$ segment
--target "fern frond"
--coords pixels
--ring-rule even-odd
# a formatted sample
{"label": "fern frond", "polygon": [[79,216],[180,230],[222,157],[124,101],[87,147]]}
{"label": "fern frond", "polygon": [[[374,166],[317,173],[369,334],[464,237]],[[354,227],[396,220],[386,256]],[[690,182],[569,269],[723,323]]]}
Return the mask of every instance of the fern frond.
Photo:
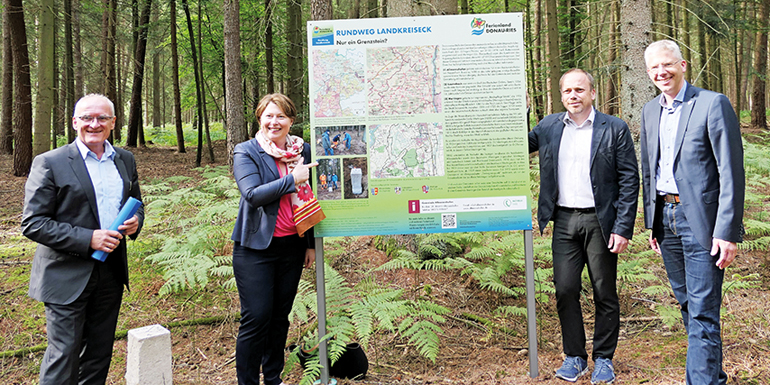
{"label": "fern frond", "polygon": [[673,291],[671,290],[670,286],[666,285],[653,285],[647,287],[642,290],[642,293],[649,295],[662,296],[668,296],[673,295]]}
{"label": "fern frond", "polygon": [[514,306],[501,306],[496,308],[494,313],[498,316],[504,317],[508,317],[512,316],[517,317],[526,317],[527,313],[527,309],[522,307]]}

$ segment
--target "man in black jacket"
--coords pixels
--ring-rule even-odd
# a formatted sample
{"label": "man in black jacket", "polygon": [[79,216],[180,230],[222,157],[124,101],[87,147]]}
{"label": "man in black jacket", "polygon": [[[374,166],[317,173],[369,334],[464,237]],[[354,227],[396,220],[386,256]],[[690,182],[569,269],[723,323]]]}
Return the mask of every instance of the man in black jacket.
{"label": "man in black jacket", "polygon": [[627,124],[620,119],[597,112],[592,105],[596,95],[591,74],[579,69],[571,69],[562,76],[560,83],[562,102],[568,112],[552,114],[544,118],[529,134],[529,152],[539,151],[541,187],[538,205],[538,220],[541,231],[553,220],[552,252],[557,305],[562,331],[563,348],[566,358],[561,368],[556,371],[556,377],[574,382],[588,371],[585,332],[580,304],[581,276],[583,268],[587,265],[593,288],[595,307],[595,328],[592,357],[595,363],[592,383],[612,383],[615,377],[612,359],[616,348],[619,329],[619,304],[616,287],[617,255],[625,250],[632,236],[637,207],[639,176],[633,141]]}

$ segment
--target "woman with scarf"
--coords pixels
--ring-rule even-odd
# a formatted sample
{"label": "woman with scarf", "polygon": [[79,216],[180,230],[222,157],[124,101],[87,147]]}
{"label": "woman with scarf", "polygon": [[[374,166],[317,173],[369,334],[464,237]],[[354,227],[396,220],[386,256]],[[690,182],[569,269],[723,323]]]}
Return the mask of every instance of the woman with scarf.
{"label": "woman with scarf", "polygon": [[296,117],[296,107],[286,95],[276,93],[263,97],[255,111],[260,127],[254,138],[235,146],[233,158],[233,171],[241,196],[238,214],[232,236],[234,242],[233,267],[241,304],[241,321],[236,346],[236,370],[239,385],[259,385],[260,366],[266,385],[283,384],[280,377],[284,364],[284,348],[290,323],[288,317],[297,289],[303,266],[308,269],[314,261],[314,239],[312,226],[324,219],[324,215],[309,186],[310,170],[317,162],[310,163],[310,146],[299,137],[289,135],[289,130]]}

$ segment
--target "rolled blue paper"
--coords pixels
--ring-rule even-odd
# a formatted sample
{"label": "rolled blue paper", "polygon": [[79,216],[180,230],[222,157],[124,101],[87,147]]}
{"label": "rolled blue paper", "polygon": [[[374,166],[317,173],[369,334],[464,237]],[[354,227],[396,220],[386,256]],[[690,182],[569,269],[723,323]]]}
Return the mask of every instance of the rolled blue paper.
{"label": "rolled blue paper", "polygon": [[[135,215],[138,209],[142,206],[142,202],[138,200],[133,197],[129,197],[119,212],[117,218],[113,222],[109,228],[109,230],[118,231],[118,227],[124,223],[127,220]],[[109,253],[104,251],[98,250],[92,254],[92,258],[104,262],[106,259]]]}

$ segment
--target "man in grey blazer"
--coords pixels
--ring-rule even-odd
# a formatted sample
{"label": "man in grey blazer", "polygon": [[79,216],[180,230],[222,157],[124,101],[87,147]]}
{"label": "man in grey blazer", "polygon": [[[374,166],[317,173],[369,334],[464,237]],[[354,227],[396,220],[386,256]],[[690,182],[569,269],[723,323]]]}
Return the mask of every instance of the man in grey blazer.
{"label": "man in grey blazer", "polygon": [[[128,285],[128,274],[125,235],[135,239],[141,228],[144,216],[142,209],[120,226],[118,231],[107,230],[117,216],[121,206],[130,196],[141,200],[135,160],[130,152],[111,146],[107,139],[115,124],[114,107],[111,101],[102,95],[90,94],[78,100],[72,122],[78,136],[72,143],[35,157],[26,185],[22,224],[22,233],[38,244],[33,261],[28,295],[45,304],[48,344],[40,369],[40,385],[63,384],[104,384],[109,370],[117,319],[122,299],[123,287]],[[109,253],[105,261],[100,262],[90,256],[96,249]]]}
{"label": "man in grey blazer", "polygon": [[638,199],[639,177],[633,141],[627,124],[620,119],[598,112],[591,106],[596,94],[591,74],[579,69],[566,71],[560,81],[562,101],[568,112],[552,114],[544,118],[529,134],[529,152],[539,151],[540,165],[540,195],[538,201],[538,221],[542,233],[549,221],[553,220],[553,263],[558,315],[561,323],[563,348],[566,358],[562,366],[556,372],[556,377],[573,383],[588,371],[586,341],[580,300],[582,287],[581,277],[583,269],[587,266],[594,293],[595,311],[595,326],[592,356],[595,364],[591,383],[613,383],[615,376],[612,361],[617,344],[619,329],[619,303],[616,286],[617,270],[617,254],[623,252],[632,237]]}
{"label": "man in grey blazer", "polygon": [[720,310],[724,269],[732,263],[737,253],[736,243],[742,240],[742,223],[745,183],[742,146],[739,122],[729,101],[724,95],[689,85],[684,78],[687,66],[676,43],[668,39],[651,43],[644,53],[649,77],[663,93],[643,106],[641,140],[645,226],[652,229],[649,241],[652,248],[662,256],[673,291],[679,304],[688,336],[686,371],[686,384],[724,384],[728,378],[722,370],[722,348],[720,322]]}

